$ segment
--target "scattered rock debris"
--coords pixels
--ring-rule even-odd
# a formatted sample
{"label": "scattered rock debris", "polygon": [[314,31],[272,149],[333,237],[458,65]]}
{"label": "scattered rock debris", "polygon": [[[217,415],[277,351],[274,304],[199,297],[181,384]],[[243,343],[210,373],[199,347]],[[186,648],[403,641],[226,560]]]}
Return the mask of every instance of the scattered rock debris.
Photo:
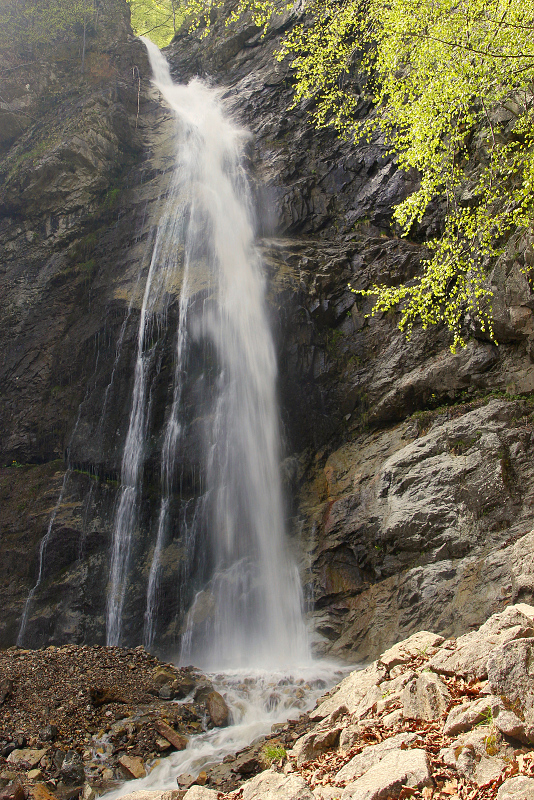
{"label": "scattered rock debris", "polygon": [[[174,791],[146,791],[127,794],[129,800],[407,800],[534,800],[534,692],[528,666],[534,662],[534,607],[520,603],[492,616],[480,629],[448,642],[434,633],[420,632],[391,648],[365,669],[354,671],[317,702],[316,708],[294,720],[275,725],[270,735],[198,775],[180,774]],[[131,649],[71,646],[31,652],[14,648],[0,653],[0,685],[7,689],[0,711],[0,800],[88,800],[93,800],[117,780],[138,777],[149,771],[159,753],[182,748],[210,716],[208,698],[213,702],[214,689],[198,670],[164,665],[141,648]],[[168,687],[166,695],[198,698],[178,704],[161,700],[161,687]],[[224,725],[224,697],[215,698]],[[272,764],[267,752],[281,754]]]}
{"label": "scattered rock debris", "polygon": [[14,647],[0,653],[0,800],[21,800],[19,786],[23,787],[24,797],[30,796],[37,800],[70,800],[85,791],[87,797],[101,793],[120,781],[142,775],[161,754],[184,748],[190,736],[202,731],[207,714],[205,703],[198,701],[172,703],[161,699],[161,687],[167,686],[169,699],[188,697],[200,682],[206,683],[205,676],[192,667],[180,668],[162,663],[143,648],[123,649],[114,647],[69,645],[38,650],[26,650]]}

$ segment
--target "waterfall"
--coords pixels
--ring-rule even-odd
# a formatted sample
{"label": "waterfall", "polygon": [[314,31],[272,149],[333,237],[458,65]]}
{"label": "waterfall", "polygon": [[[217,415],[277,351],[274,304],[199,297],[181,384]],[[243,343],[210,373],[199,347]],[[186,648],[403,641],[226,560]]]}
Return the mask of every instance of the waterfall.
{"label": "waterfall", "polygon": [[[251,198],[243,162],[248,133],[231,120],[216,89],[195,78],[187,85],[173,84],[168,64],[157,47],[145,39],[156,86],[176,118],[176,167],[158,229],[146,283],[139,328],[132,406],[122,464],[121,485],[114,521],[107,612],[107,643],[119,645],[132,542],[136,530],[149,416],[149,375],[155,359],[155,326],[166,324],[165,310],[173,291],[180,285],[179,315],[175,341],[172,400],[165,424],[160,467],[161,497],[148,583],[144,628],[144,644],[151,647],[156,636],[158,587],[162,568],[161,559],[170,524],[176,459],[184,440],[182,398],[191,342],[201,343],[210,355],[209,397],[202,411],[202,495],[196,501],[192,524],[182,522],[181,545],[206,551],[201,568],[179,578],[193,583],[196,593],[185,609],[180,660],[209,668],[276,666],[308,662],[309,656],[298,571],[287,546],[280,474],[280,453],[276,388],[277,368],[273,341],[268,322],[262,265],[254,240]],[[191,566],[192,556],[186,553],[184,563]],[[193,534],[207,540],[192,542]]]}

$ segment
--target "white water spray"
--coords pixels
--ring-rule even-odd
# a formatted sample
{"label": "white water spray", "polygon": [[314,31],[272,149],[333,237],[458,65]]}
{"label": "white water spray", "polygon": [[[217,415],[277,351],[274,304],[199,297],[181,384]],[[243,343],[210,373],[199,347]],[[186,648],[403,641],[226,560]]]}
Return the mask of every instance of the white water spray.
{"label": "white water spray", "polygon": [[[186,86],[173,83],[167,63],[157,47],[145,39],[154,75],[154,82],[177,118],[179,128],[176,173],[166,220],[160,227],[156,248],[181,249],[184,256],[173,402],[166,430],[162,458],[162,499],[154,556],[150,572],[145,623],[145,643],[152,643],[159,560],[165,536],[174,461],[181,434],[180,407],[187,339],[187,318],[190,275],[200,270],[207,275],[210,291],[197,332],[214,344],[218,368],[213,405],[205,427],[205,474],[206,496],[202,504],[206,527],[210,532],[211,578],[199,591],[188,616],[186,633],[183,637],[181,660],[208,668],[251,666],[272,667],[309,662],[309,650],[302,615],[300,585],[297,570],[286,548],[283,506],[279,469],[280,456],[276,391],[276,359],[265,306],[265,286],[260,260],[254,244],[250,195],[243,165],[243,151],[249,135],[227,116],[218,92],[196,78]],[[143,446],[143,416],[135,417],[135,398],[144,392],[142,366],[147,307],[153,294],[153,276],[149,273],[140,326],[136,386],[125,457],[122,495],[139,484],[139,467],[127,446],[136,438],[138,450]],[[110,596],[119,598],[108,618],[110,632],[124,594],[124,575],[118,567]],[[127,560],[129,546],[120,515],[129,523],[130,517],[119,508],[114,541]],[[128,460],[134,460],[134,470],[128,467]],[[198,614],[199,601],[204,613]]]}

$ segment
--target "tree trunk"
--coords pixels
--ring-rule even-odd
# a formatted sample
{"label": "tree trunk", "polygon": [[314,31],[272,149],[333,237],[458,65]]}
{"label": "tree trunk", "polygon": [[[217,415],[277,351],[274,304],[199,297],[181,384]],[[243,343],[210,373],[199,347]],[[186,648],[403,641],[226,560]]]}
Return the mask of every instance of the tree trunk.
{"label": "tree trunk", "polygon": [[83,38],[82,57],[81,70],[82,76],[84,73],[85,56],[86,44],[86,17],[84,14],[83,25]]}

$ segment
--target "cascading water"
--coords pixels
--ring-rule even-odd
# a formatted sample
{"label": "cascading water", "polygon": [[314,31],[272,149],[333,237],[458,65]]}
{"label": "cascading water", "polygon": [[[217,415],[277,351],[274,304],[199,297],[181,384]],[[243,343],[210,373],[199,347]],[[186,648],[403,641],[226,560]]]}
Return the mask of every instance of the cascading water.
{"label": "cascading water", "polygon": [[[107,606],[107,645],[120,645],[132,543],[139,530],[139,510],[150,416],[150,383],[156,359],[158,334],[166,326],[168,306],[181,286],[174,358],[172,401],[166,420],[161,451],[161,495],[152,559],[148,577],[143,639],[146,646],[152,646],[156,635],[162,553],[171,524],[176,456],[183,444],[182,395],[192,340],[203,345],[211,363],[205,383],[212,395],[203,408],[203,456],[201,460],[201,490],[187,534],[180,537],[186,567],[192,560],[191,552],[205,549],[202,565],[182,576],[198,590],[189,608],[182,637],[181,660],[207,668],[270,667],[309,662],[309,656],[298,573],[286,546],[279,466],[280,457],[276,391],[276,359],[265,306],[265,284],[254,240],[250,195],[243,165],[244,146],[250,136],[228,118],[218,92],[196,78],[186,86],[173,84],[167,62],[156,46],[145,39],[156,85],[176,118],[176,164],[154,243],[141,309],[131,413],[121,467],[121,486],[115,512]],[[184,541],[197,531],[209,541]],[[186,513],[181,527],[188,526]]]}
{"label": "cascading water", "polygon": [[[196,78],[186,86],[173,84],[166,59],[151,41],[145,40],[154,74],[154,82],[177,119],[177,154],[175,174],[159,230],[146,285],[139,334],[133,405],[123,465],[123,483],[115,522],[113,558],[123,558],[119,566],[112,566],[108,634],[119,631],[128,565],[130,528],[140,490],[147,419],[147,383],[151,317],[159,303],[161,317],[165,308],[164,287],[178,284],[174,272],[182,271],[171,407],[165,423],[161,461],[161,500],[148,583],[144,631],[145,645],[154,643],[157,625],[157,597],[161,560],[171,520],[177,456],[186,439],[183,402],[191,346],[202,342],[209,361],[203,379],[211,398],[198,410],[203,420],[200,494],[182,503],[180,529],[182,591],[189,599],[182,630],[180,660],[210,670],[224,670],[211,678],[227,699],[234,723],[227,728],[210,730],[191,738],[186,749],[156,764],[147,777],[130,783],[104,796],[110,800],[137,789],[175,789],[177,773],[198,771],[236,751],[269,730],[273,722],[282,720],[309,706],[333,679],[336,666],[311,661],[304,622],[298,572],[286,544],[283,503],[279,469],[280,454],[276,392],[276,359],[265,306],[265,284],[254,240],[250,196],[242,163],[247,134],[227,117],[218,92]],[[187,583],[193,581],[197,590],[192,602]],[[137,449],[135,457],[127,450],[135,440]]]}

